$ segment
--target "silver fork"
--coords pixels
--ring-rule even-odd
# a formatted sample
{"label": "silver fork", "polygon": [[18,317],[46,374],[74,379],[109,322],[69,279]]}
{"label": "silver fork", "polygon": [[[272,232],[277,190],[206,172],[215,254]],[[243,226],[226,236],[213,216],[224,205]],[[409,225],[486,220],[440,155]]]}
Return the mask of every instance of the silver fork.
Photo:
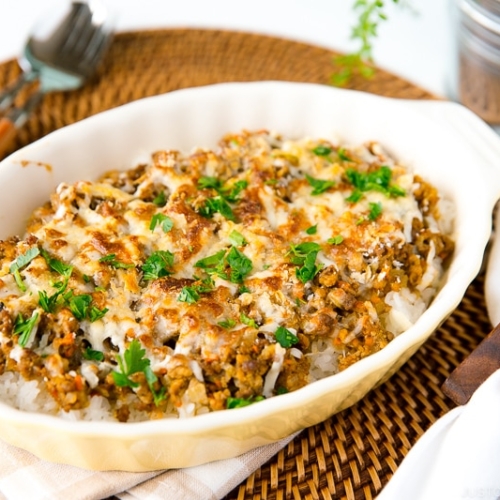
{"label": "silver fork", "polygon": [[[56,18],[52,17],[44,20],[28,39],[19,63],[23,71],[18,80],[2,93],[0,93],[0,111],[4,111],[4,115],[0,118],[0,155],[9,147],[16,132],[26,121],[48,92],[72,90],[82,86],[98,67],[111,40],[112,34],[111,24],[104,6],[95,0],[73,1],[65,12],[59,12]],[[21,107],[11,106],[16,96],[26,84],[39,79],[39,86]]]}

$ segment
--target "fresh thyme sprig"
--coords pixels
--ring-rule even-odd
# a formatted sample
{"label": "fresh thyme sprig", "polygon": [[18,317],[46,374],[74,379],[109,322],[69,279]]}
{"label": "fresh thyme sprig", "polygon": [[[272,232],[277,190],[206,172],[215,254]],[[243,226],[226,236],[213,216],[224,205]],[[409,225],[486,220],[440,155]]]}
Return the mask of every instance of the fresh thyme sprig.
{"label": "fresh thyme sprig", "polygon": [[[360,42],[359,49],[352,53],[335,57],[333,61],[335,70],[331,77],[331,83],[336,86],[345,86],[355,75],[359,75],[365,78],[369,78],[374,75],[373,60],[373,45],[374,41],[377,36],[377,30],[380,22],[387,20],[387,16],[384,7],[384,1],[380,0],[356,0],[354,4],[353,9],[359,13],[357,24],[352,29],[351,38]],[[399,0],[391,0],[396,4],[402,2]]]}

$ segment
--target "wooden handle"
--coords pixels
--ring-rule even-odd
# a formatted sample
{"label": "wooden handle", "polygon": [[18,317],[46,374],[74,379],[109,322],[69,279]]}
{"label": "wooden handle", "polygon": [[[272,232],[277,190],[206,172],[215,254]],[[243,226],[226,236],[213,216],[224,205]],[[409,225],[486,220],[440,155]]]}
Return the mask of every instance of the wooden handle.
{"label": "wooden handle", "polygon": [[3,116],[0,120],[0,158],[4,156],[7,151],[11,146],[16,135],[16,128],[12,120]]}
{"label": "wooden handle", "polygon": [[461,405],[466,404],[476,389],[494,372],[500,368],[500,323],[488,335],[460,365],[455,368],[455,369],[445,381],[442,386],[443,393],[451,398],[456,404]]}

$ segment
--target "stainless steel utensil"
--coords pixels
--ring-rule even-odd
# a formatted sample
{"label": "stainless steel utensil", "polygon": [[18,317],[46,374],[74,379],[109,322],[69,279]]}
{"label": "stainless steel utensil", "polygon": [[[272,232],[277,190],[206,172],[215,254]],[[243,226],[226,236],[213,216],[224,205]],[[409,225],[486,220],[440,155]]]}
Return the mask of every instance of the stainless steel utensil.
{"label": "stainless steel utensil", "polygon": [[[17,81],[0,95],[0,111],[4,111],[4,115],[0,118],[0,155],[8,148],[17,130],[25,123],[29,116],[39,104],[46,93],[56,91],[65,91],[79,88],[94,73],[102,59],[111,39],[112,31],[107,13],[103,5],[96,0],[68,2],[67,9],[43,20],[34,30],[27,42],[19,62],[23,72]],[[39,86],[21,107],[11,106],[16,96],[25,84],[39,79]]]}

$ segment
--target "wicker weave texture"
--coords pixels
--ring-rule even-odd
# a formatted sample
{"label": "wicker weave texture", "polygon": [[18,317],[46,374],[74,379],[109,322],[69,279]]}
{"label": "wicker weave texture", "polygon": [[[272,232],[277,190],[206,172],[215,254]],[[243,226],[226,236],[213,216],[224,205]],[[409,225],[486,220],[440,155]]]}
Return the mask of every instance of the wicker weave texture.
{"label": "wicker weave texture", "polygon": [[[371,392],[356,405],[305,431],[227,496],[225,500],[296,499],[373,499],[387,482],[409,450],[430,425],[449,410],[452,404],[441,392],[440,386],[451,372],[490,330],[483,295],[483,277],[480,276],[470,287],[461,305],[421,349],[387,382]],[[41,107],[19,133],[13,149],[26,145],[54,130],[99,112],[142,98],[182,88],[233,81],[281,80],[329,84],[335,52],[302,43],[254,34],[225,31],[179,29],[123,33],[116,36],[105,62],[94,79],[82,89],[68,93],[55,93],[46,96]],[[431,94],[387,72],[378,69],[371,80],[354,79],[349,87],[385,96],[416,99],[433,98]],[[20,69],[14,60],[0,65],[0,87],[14,80]]]}

